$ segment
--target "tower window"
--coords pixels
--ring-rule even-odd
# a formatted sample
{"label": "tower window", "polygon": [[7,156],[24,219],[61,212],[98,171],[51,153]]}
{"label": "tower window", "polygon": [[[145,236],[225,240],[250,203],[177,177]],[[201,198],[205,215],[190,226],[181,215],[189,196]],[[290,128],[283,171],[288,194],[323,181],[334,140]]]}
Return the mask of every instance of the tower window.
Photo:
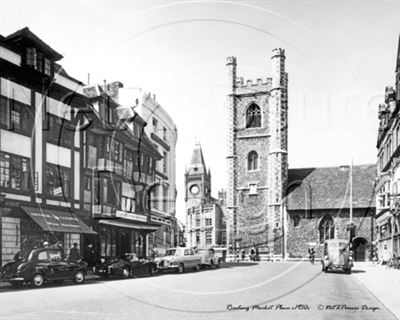
{"label": "tower window", "polygon": [[247,161],[247,165],[248,171],[253,171],[258,169],[258,156],[257,152],[253,151],[252,151],[248,154]]}
{"label": "tower window", "polygon": [[253,104],[250,105],[246,112],[246,128],[256,128],[261,127],[261,108],[257,105],[253,103]]}

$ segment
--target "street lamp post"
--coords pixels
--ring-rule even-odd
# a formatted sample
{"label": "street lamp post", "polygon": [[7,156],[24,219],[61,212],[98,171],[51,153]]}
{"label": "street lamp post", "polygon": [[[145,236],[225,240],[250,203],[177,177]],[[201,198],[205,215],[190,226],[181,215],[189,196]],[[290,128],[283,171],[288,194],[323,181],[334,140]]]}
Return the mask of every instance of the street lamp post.
{"label": "street lamp post", "polygon": [[346,230],[349,231],[349,241],[351,246],[352,242],[354,236],[355,224],[353,221],[353,161],[351,161],[351,165],[349,166],[343,166],[340,168],[345,169],[349,168],[349,221],[346,225]]}
{"label": "street lamp post", "polygon": [[0,193],[0,268],[2,264],[2,238],[1,240],[2,232],[2,209],[5,203],[6,198],[6,194],[4,194]]}

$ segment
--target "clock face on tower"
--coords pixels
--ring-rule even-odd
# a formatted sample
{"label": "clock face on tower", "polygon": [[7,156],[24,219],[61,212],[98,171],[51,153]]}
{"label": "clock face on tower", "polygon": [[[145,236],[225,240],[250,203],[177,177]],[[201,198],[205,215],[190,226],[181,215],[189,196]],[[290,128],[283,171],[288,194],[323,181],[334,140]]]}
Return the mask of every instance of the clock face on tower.
{"label": "clock face on tower", "polygon": [[190,187],[190,190],[191,194],[196,195],[198,195],[200,190],[198,185],[194,185]]}

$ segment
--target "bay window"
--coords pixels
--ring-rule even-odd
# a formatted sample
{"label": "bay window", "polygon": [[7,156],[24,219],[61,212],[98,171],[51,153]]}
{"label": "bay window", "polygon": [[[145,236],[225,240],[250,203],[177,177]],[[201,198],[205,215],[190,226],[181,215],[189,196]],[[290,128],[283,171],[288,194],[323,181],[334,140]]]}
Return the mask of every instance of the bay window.
{"label": "bay window", "polygon": [[29,159],[1,152],[0,155],[0,187],[21,191],[30,191],[30,177],[29,170],[30,166]]}
{"label": "bay window", "polygon": [[46,194],[57,197],[63,197],[68,200],[71,196],[71,191],[70,168],[62,167],[58,165],[50,164],[46,164]]}

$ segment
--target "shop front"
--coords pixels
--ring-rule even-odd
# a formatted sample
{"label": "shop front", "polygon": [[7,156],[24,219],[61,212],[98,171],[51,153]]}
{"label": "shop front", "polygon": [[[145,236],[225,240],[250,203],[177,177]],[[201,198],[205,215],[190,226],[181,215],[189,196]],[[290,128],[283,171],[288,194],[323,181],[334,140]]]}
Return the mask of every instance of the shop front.
{"label": "shop front", "polygon": [[160,225],[152,223],[136,221],[122,218],[117,218],[115,219],[102,219],[98,220],[98,250],[100,257],[107,257],[120,256],[126,253],[135,253],[140,258],[146,258],[147,254],[147,245],[146,236],[150,233],[154,232],[159,229]]}
{"label": "shop front", "polygon": [[62,209],[56,209],[44,208],[36,206],[22,206],[8,209],[8,210],[3,209],[3,213],[1,219],[1,265],[14,259],[17,253],[23,257],[27,256],[32,249],[42,246],[45,241],[51,244],[57,244],[63,248],[66,257],[74,243],[78,243],[78,249],[81,249],[81,244],[83,240],[83,235],[94,235],[97,233],[82,221],[72,212],[68,208]]}

